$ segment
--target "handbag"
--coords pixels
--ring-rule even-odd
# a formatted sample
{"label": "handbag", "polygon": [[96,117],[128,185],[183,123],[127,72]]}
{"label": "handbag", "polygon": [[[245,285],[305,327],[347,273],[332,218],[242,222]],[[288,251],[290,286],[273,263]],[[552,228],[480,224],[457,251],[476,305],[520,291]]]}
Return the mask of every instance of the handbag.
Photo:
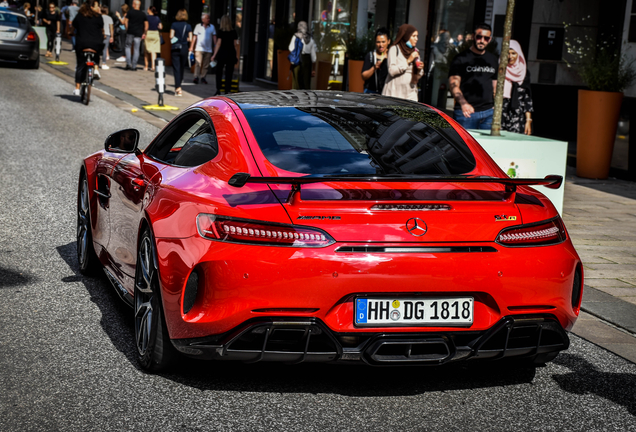
{"label": "handbag", "polygon": [[[184,44],[180,43],[173,43],[171,47],[171,51],[174,52],[178,51],[179,53],[182,49]],[[184,26],[181,39],[183,39],[184,35],[185,35],[186,25],[184,25]]]}

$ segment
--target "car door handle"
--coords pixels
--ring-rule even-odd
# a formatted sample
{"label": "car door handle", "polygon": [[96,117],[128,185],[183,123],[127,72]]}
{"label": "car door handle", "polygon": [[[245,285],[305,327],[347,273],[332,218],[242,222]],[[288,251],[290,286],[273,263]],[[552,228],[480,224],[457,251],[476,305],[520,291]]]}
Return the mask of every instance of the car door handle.
{"label": "car door handle", "polygon": [[95,193],[100,196],[104,198],[106,198],[108,199],[112,196],[109,194],[105,193],[98,190],[94,190],[94,194]]}

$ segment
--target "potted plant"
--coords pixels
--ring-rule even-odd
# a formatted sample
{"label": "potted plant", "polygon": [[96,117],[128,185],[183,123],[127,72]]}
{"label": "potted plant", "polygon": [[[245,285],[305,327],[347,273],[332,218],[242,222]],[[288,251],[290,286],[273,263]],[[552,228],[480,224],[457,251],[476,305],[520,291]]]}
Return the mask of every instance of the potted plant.
{"label": "potted plant", "polygon": [[566,40],[565,45],[579,75],[588,88],[579,90],[577,134],[577,177],[604,179],[608,177],[624,90],[632,84],[636,78],[636,71],[633,66],[620,51],[618,44],[610,40],[594,43],[590,37],[586,35],[583,39]]}
{"label": "potted plant", "polygon": [[364,92],[364,81],[362,78],[362,72],[364,61],[364,56],[368,53],[373,50],[373,33],[368,33],[360,37],[355,37],[347,39],[346,48],[346,53],[348,61],[348,88],[350,92]]}

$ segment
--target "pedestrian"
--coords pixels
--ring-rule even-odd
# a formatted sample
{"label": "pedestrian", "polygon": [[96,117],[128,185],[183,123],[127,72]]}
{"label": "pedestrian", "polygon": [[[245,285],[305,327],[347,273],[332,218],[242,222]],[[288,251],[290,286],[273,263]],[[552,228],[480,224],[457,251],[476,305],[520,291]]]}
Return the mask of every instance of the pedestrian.
{"label": "pedestrian", "polygon": [[454,41],[454,45],[457,47],[461,46],[464,40],[463,34],[459,33],[456,37]]}
{"label": "pedestrian", "polygon": [[221,18],[219,31],[217,33],[217,40],[211,61],[217,61],[216,82],[216,91],[215,95],[219,95],[221,90],[223,75],[225,69],[225,94],[229,94],[231,90],[233,72],[235,66],[238,62],[237,53],[235,48],[238,38],[236,31],[232,27],[230,18],[227,14]]}
{"label": "pedestrian", "polygon": [[145,39],[148,28],[148,23],[146,15],[144,12],[140,11],[141,4],[141,0],[133,0],[132,5],[132,10],[129,10],[123,21],[127,31],[125,47],[126,63],[125,69],[136,71],[140,53],[141,41]]}
{"label": "pedestrian", "polygon": [[470,48],[456,55],[450,66],[449,77],[450,90],[455,100],[454,119],[466,129],[491,129],[492,123],[494,100],[494,95],[496,88],[498,60],[495,54],[486,51],[486,47],[491,39],[492,31],[490,25],[484,23],[476,26],[474,39]]}
{"label": "pedestrian", "polygon": [[150,70],[154,71],[155,61],[157,54],[159,54],[161,50],[161,37],[159,32],[163,27],[160,19],[157,15],[157,10],[155,6],[150,6],[147,10],[148,29],[144,43],[145,50],[144,57],[145,71],[149,70],[149,60],[150,62]]}
{"label": "pedestrian", "polygon": [[297,65],[292,65],[292,89],[310,89],[311,83],[311,77],[315,76],[315,71],[314,66],[316,62],[316,46],[315,42],[308,31],[307,23],[304,21],[300,21],[297,26],[297,31],[292,38],[289,45],[289,50],[294,53],[297,42],[302,45],[301,49],[300,61]]}
{"label": "pedestrian", "polygon": [[33,27],[35,24],[35,16],[31,9],[31,7],[30,3],[26,2],[22,5],[22,12],[26,17],[29,22]]}
{"label": "pedestrian", "polygon": [[95,66],[95,70],[96,78],[99,78],[98,66],[100,61],[100,54],[103,50],[104,30],[104,24],[101,12],[100,4],[98,0],[90,0],[82,4],[78,14],[72,22],[72,25],[76,32],[76,68],[75,79],[76,87],[73,94],[80,96],[80,85],[84,80],[84,76],[86,72],[86,59],[83,50],[88,49],[94,50],[93,59]]}
{"label": "pedestrian", "polygon": [[55,2],[50,2],[47,10],[42,20],[45,25],[46,29],[47,43],[47,49],[45,57],[52,57],[52,53],[54,45],[56,34],[60,32],[60,23],[61,19],[60,14],[57,10]]}
{"label": "pedestrian", "polygon": [[388,74],[388,68],[387,53],[390,42],[386,28],[379,28],[375,33],[375,50],[370,52],[365,56],[362,71],[362,77],[364,81],[364,93],[381,94],[385,84],[386,78]]}
{"label": "pedestrian", "polygon": [[76,41],[75,30],[72,24],[76,17],[79,11],[79,9],[77,1],[73,0],[71,4],[67,9],[68,13],[68,20],[67,22],[70,28],[70,31],[72,43],[72,52],[76,52]]}
{"label": "pedestrian", "polygon": [[195,66],[193,83],[198,84],[200,79],[202,84],[207,84],[206,76],[211,57],[213,52],[213,48],[216,44],[216,33],[214,25],[210,24],[210,14],[204,13],[201,18],[202,22],[196,25],[193,34],[193,39],[189,50],[195,52]]}
{"label": "pedestrian", "polygon": [[109,11],[108,7],[104,5],[101,9],[102,18],[104,22],[104,47],[102,57],[102,69],[107,70],[110,68],[106,63],[107,60],[109,60],[109,45],[114,42],[114,25],[112,17],[109,15]]}
{"label": "pedestrian", "polygon": [[182,92],[181,85],[187,65],[189,43],[192,39],[192,27],[187,23],[188,17],[187,9],[180,9],[175,16],[176,21],[172,23],[170,32],[171,44],[171,56],[175,82],[175,92],[176,96],[182,96]]}
{"label": "pedestrian", "polygon": [[[124,3],[120,8],[122,13],[120,15],[119,11],[115,11],[115,13],[117,20],[115,24],[117,27],[116,34],[118,39],[120,50],[125,44],[127,35],[126,31],[126,27],[124,21],[130,9],[129,5]],[[116,62],[121,63],[126,62],[126,57],[127,56],[123,55],[116,59]]]}
{"label": "pedestrian", "polygon": [[60,12],[61,16],[61,32],[63,36],[63,37],[67,37],[67,26],[68,12],[68,8],[70,4],[69,2],[65,2],[67,3],[62,7]]}
{"label": "pedestrian", "polygon": [[420,58],[420,54],[416,46],[419,36],[418,30],[413,26],[409,24],[404,24],[399,27],[396,38],[392,45],[388,51],[388,72],[387,79],[382,94],[387,96],[391,96],[416,101],[418,100],[418,92],[417,83],[424,73],[424,65]]}
{"label": "pedestrian", "polygon": [[508,61],[504,86],[504,93],[502,115],[502,129],[521,134],[531,135],[532,131],[532,118],[533,106],[529,71],[527,71],[526,61],[519,43],[515,40],[510,40]]}

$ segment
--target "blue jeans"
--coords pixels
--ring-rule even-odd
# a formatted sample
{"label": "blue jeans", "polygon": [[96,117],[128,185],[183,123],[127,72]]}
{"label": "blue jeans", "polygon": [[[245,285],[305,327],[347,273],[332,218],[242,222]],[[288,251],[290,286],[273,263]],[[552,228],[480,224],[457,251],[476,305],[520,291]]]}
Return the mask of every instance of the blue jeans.
{"label": "blue jeans", "polygon": [[466,129],[491,129],[492,125],[493,118],[494,108],[483,111],[479,111],[472,114],[470,118],[466,118],[463,114],[461,109],[454,109],[454,119],[461,125]]}
{"label": "blue jeans", "polygon": [[[129,67],[135,69],[137,65],[140,53],[141,37],[138,37],[131,34],[126,34],[125,50],[126,62]],[[135,52],[131,53],[131,49],[134,43],[134,51]]]}

